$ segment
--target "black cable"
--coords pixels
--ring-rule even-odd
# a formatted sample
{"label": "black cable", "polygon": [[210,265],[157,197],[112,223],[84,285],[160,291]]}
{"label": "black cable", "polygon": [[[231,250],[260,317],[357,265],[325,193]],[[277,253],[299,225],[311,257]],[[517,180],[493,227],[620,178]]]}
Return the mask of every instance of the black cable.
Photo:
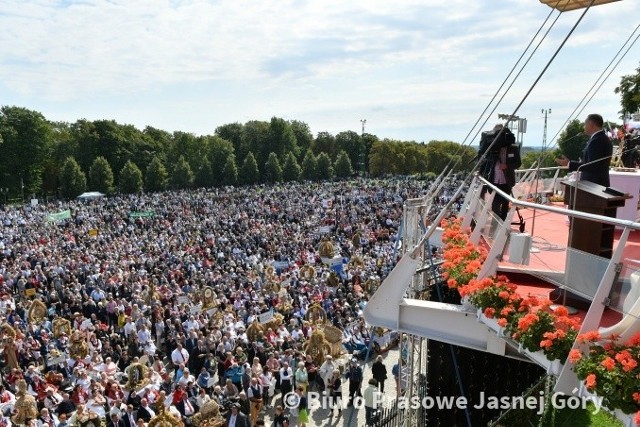
{"label": "black cable", "polygon": [[[534,41],[538,36],[554,12],[553,7],[543,22],[529,42],[529,43],[503,81],[494,94],[492,98],[486,106],[472,127],[469,132],[463,140],[462,145],[464,145],[469,137],[493,102],[496,98],[513,73],[520,62],[524,57],[526,53],[532,45]],[[555,20],[554,22],[551,27],[555,24]]]}
{"label": "black cable", "polygon": [[578,111],[581,105],[589,95],[589,94],[598,83],[607,70],[620,54],[627,44],[638,30],[640,27],[640,23],[629,36],[597,79],[580,101],[576,107],[552,139],[551,138],[550,147],[555,146],[557,138],[562,131],[573,118],[577,118],[595,95],[617,67],[622,60],[637,41],[640,36],[640,33],[627,49],[625,53],[620,57],[618,61],[610,71],[609,73],[601,83],[597,90],[593,93],[585,105]]}
{"label": "black cable", "polygon": [[[527,60],[499,101],[476,132],[471,140],[467,142],[468,138],[473,132],[478,124],[511,76],[533,43],[547,23],[555,10],[553,7],[526,47],[510,71],[496,91],[493,96],[463,140],[458,149],[445,167],[445,169],[451,167],[452,171],[459,163],[460,159],[456,160],[452,166],[452,163],[464,148],[471,145],[488,121],[490,117],[518,78],[528,63],[557,21],[560,15],[558,15],[536,47]],[[557,7],[562,0],[557,0],[555,7]]]}

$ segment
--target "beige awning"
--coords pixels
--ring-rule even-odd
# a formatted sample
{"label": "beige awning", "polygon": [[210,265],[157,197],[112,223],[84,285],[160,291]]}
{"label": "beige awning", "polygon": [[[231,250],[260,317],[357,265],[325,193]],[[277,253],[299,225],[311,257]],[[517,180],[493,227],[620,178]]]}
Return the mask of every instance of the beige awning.
{"label": "beige awning", "polygon": [[[590,5],[592,0],[540,0],[540,2],[560,11],[568,11],[587,7]],[[619,1],[621,0],[593,0],[593,6]]]}

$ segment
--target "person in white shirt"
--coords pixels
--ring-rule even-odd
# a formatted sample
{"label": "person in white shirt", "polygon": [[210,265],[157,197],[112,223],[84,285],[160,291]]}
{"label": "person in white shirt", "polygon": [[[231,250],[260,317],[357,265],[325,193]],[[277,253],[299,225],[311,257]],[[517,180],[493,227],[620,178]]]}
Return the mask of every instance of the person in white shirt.
{"label": "person in white shirt", "polygon": [[190,331],[199,329],[200,326],[198,322],[196,321],[194,316],[190,316],[188,320],[184,322],[183,326],[187,332],[191,332]]}
{"label": "person in white shirt", "polygon": [[151,337],[151,335],[146,326],[146,325],[143,324],[141,328],[137,333],[138,341],[144,346],[150,341]]}
{"label": "person in white shirt", "polygon": [[283,397],[285,396],[293,390],[293,370],[289,366],[288,362],[284,362],[282,367],[279,372],[280,387]]}
{"label": "person in white shirt", "polygon": [[195,383],[195,379],[193,375],[191,375],[189,369],[184,367],[183,374],[180,378],[177,383],[182,385],[186,387],[186,386],[189,382],[194,383]]}
{"label": "person in white shirt", "polygon": [[171,359],[176,371],[180,364],[186,365],[189,359],[189,355],[187,351],[182,347],[182,344],[178,343],[176,349],[173,350],[171,354]]}
{"label": "person in white shirt", "polygon": [[280,325],[280,326],[277,331],[278,336],[283,340],[290,336],[290,334],[286,327],[284,325]]}
{"label": "person in white shirt", "polygon": [[133,335],[137,334],[136,327],[134,323],[132,321],[130,317],[128,317],[126,322],[124,326],[124,333],[126,338],[130,338],[128,337],[133,334]]}
{"label": "person in white shirt", "polygon": [[298,325],[291,333],[291,336],[294,341],[299,341],[303,339],[304,337],[304,335],[302,331]]}
{"label": "person in white shirt", "polygon": [[332,356],[328,355],[325,358],[325,359],[318,372],[322,380],[325,387],[328,385],[332,377],[333,373],[336,368],[336,366],[333,361]]}

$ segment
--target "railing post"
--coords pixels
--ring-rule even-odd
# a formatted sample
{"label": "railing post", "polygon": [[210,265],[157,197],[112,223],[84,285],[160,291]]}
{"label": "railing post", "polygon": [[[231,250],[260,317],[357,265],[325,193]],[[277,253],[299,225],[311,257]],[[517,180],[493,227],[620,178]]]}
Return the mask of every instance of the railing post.
{"label": "railing post", "polygon": [[504,221],[499,224],[493,243],[485,261],[478,275],[478,278],[483,278],[495,274],[497,270],[498,262],[503,252],[511,231],[511,224],[515,211],[516,207],[514,204],[510,209]]}
{"label": "railing post", "polygon": [[481,213],[479,217],[476,222],[476,225],[470,237],[470,241],[475,245],[479,245],[481,235],[484,230],[487,221],[489,217],[492,204],[494,198],[496,193],[494,190],[489,195],[485,201],[485,204]]}
{"label": "railing post", "polygon": [[[629,236],[630,231],[630,227],[625,227],[623,231],[609,263],[602,278],[582,323],[579,333],[580,334],[593,330],[597,330],[606,306],[606,301],[610,293],[625,246]],[[554,389],[555,392],[562,392],[570,394],[577,387],[579,382],[575,372],[571,369],[570,364],[565,361],[564,365]],[[573,345],[572,349],[578,348],[577,340]]]}

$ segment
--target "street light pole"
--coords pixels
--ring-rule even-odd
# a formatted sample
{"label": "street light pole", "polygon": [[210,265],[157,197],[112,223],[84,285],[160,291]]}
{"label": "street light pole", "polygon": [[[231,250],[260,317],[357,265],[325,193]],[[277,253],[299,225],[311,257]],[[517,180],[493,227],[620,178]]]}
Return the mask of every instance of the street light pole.
{"label": "street light pole", "polygon": [[[548,115],[551,113],[551,109],[542,109],[541,111],[544,115],[544,125],[541,156],[538,161],[537,168],[535,175],[535,201],[538,202],[538,198],[542,204],[542,197],[538,197],[538,187],[540,178],[540,168],[546,154],[547,126]],[[534,207],[533,212],[531,234],[532,238],[534,235],[536,215],[536,210]]]}
{"label": "street light pole", "polygon": [[363,177],[365,176],[366,166],[365,168],[366,158],[366,149],[364,141],[365,129],[365,125],[367,121],[366,119],[361,119],[360,121],[362,126],[361,135],[361,148],[360,168]]}

